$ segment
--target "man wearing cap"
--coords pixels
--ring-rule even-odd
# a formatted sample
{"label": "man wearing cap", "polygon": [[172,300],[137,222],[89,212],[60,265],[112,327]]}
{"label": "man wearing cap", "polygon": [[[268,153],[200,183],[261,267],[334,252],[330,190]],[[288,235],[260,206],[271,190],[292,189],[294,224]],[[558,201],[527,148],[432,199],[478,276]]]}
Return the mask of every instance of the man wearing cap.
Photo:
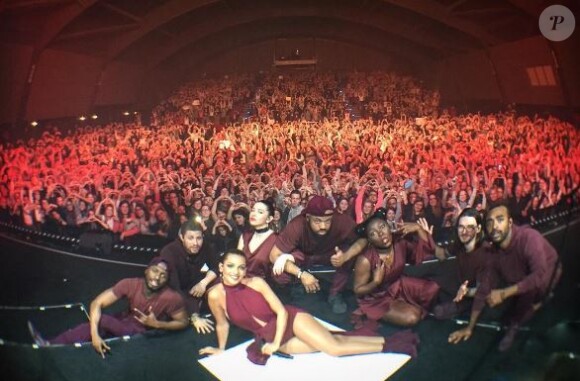
{"label": "man wearing cap", "polygon": [[355,256],[359,254],[366,245],[367,241],[363,238],[358,239],[354,232],[356,224],[349,215],[336,213],[332,201],[322,196],[315,195],[309,202],[301,214],[293,219],[280,234],[270,254],[270,259],[273,264],[274,279],[280,283],[288,283],[290,279],[286,274],[296,277],[302,284],[307,293],[314,293],[320,290],[319,280],[305,269],[313,265],[333,265],[336,270],[329,293],[328,301],[331,305],[334,313],[345,313],[347,307],[340,293],[346,285],[352,271]]}
{"label": "man wearing cap", "polygon": [[[34,341],[38,346],[45,346],[57,344],[70,344],[91,341],[95,350],[104,358],[106,353],[111,350],[103,338],[139,334],[151,329],[170,330],[180,330],[187,327],[187,316],[181,296],[176,292],[166,287],[169,269],[167,262],[157,257],[151,261],[146,269],[144,278],[127,278],[120,281],[112,287],[99,294],[90,304],[90,322],[82,324],[61,334],[49,341],[44,340],[32,324],[28,322],[29,328]],[[113,316],[102,314],[102,309],[110,306],[121,299],[127,299],[130,308],[122,314]]]}

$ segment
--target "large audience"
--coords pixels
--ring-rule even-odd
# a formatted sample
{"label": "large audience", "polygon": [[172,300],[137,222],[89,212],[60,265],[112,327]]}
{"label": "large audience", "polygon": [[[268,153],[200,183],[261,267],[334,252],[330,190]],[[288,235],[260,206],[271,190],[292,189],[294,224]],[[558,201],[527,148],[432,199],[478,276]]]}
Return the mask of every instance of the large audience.
{"label": "large audience", "polygon": [[[121,123],[79,128],[68,133],[49,127],[40,138],[0,145],[0,217],[4,221],[61,234],[77,235],[87,231],[108,231],[124,242],[157,235],[162,240],[176,237],[180,223],[194,217],[203,224],[207,236],[219,242],[237,242],[236,237],[247,228],[248,211],[257,199],[272,198],[277,208],[274,226],[278,231],[284,227],[284,210],[291,207],[291,192],[298,189],[302,205],[316,193],[331,198],[340,213],[347,213],[360,222],[380,206],[387,206],[392,224],[426,218],[437,234],[453,224],[460,212],[469,205],[483,210],[491,202],[507,198],[517,223],[537,221],[547,207],[565,204],[578,195],[580,179],[580,135],[573,125],[555,117],[525,116],[509,111],[487,114],[452,115],[439,108],[439,95],[411,78],[384,72],[342,74],[302,72],[235,76],[202,80],[184,85],[154,109],[151,124]],[[354,118],[350,110],[357,109],[360,117]]]}

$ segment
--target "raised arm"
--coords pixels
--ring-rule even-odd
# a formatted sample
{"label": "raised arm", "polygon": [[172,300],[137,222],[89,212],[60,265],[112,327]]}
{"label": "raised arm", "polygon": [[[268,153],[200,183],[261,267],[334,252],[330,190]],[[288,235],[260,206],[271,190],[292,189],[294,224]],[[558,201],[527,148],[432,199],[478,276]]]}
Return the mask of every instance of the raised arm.
{"label": "raised arm", "polygon": [[213,355],[221,353],[225,350],[229,333],[229,324],[224,307],[225,301],[225,295],[223,289],[218,285],[208,292],[208,304],[213,315],[216,321],[216,326],[215,328],[217,336],[218,348],[208,346],[200,349],[199,354],[204,354]]}
{"label": "raised arm", "polygon": [[102,309],[108,307],[120,299],[113,292],[112,288],[110,288],[98,295],[90,304],[90,328],[92,345],[96,351],[100,354],[102,358],[105,358],[105,354],[110,351],[110,347],[104,341],[99,334],[98,329],[102,313]]}
{"label": "raised arm", "polygon": [[283,304],[270,287],[262,278],[256,277],[251,279],[249,285],[258,291],[263,295],[270,307],[276,315],[276,333],[272,342],[266,343],[262,348],[262,354],[271,355],[279,349],[287,323],[288,318],[288,314]]}

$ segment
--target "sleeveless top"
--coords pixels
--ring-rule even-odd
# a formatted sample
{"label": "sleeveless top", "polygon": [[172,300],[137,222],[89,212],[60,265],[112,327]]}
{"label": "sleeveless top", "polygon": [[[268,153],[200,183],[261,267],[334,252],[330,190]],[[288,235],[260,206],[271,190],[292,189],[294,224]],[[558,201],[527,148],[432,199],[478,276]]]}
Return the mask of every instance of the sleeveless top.
{"label": "sleeveless top", "polygon": [[[240,283],[234,286],[225,285],[222,281],[226,295],[226,312],[229,319],[233,324],[254,334],[255,341],[246,348],[248,359],[254,363],[260,365],[265,365],[269,357],[261,353],[261,346],[267,342],[272,342],[275,336],[276,332],[277,315],[272,310],[263,295],[259,292],[246,285]],[[288,313],[288,317],[285,331],[282,338],[281,345],[285,344],[289,340],[294,337],[293,328],[294,320],[297,314],[305,310],[287,304],[285,308]],[[257,319],[265,323],[262,327],[256,320]]]}

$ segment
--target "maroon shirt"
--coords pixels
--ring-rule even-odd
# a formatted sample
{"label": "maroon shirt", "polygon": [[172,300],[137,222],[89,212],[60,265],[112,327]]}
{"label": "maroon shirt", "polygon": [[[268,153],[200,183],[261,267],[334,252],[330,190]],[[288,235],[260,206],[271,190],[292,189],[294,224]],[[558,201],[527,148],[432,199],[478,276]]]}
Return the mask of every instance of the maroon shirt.
{"label": "maroon shirt", "polygon": [[529,227],[522,227],[514,225],[512,228],[512,235],[510,245],[504,250],[495,246],[491,249],[492,257],[492,263],[494,272],[510,285],[517,284],[519,295],[533,290],[547,291],[558,260],[558,255],[556,251],[546,239],[537,231]]}
{"label": "maroon shirt", "polygon": [[119,281],[112,289],[113,293],[119,298],[127,298],[129,302],[129,314],[134,314],[133,309],[136,308],[148,315],[149,307],[159,321],[171,321],[174,314],[185,308],[182,297],[176,292],[168,287],[165,287],[147,297],[145,281],[143,278],[129,278]]}
{"label": "maroon shirt", "polygon": [[477,287],[477,291],[474,300],[473,309],[477,311],[481,311],[485,304],[485,300],[491,288],[489,269],[491,254],[490,255],[491,248],[489,243],[484,242],[471,253],[466,253],[463,248],[457,252],[456,260],[457,258],[458,274],[460,283],[468,281],[468,287]]}
{"label": "maroon shirt", "polygon": [[247,264],[246,268],[247,272],[246,276],[251,277],[257,276],[265,279],[270,278],[272,270],[271,271],[272,265],[269,259],[269,255],[277,239],[277,234],[273,233],[271,234],[252,252],[249,247],[250,242],[255,232],[244,232],[242,236],[244,246],[243,251],[246,257]]}
{"label": "maroon shirt", "polygon": [[307,256],[331,256],[335,254],[335,247],[340,247],[346,244],[350,244],[358,238],[354,232],[356,225],[352,218],[344,214],[339,214],[335,212],[332,218],[332,223],[330,228],[326,234],[322,236],[315,234],[311,229],[305,215],[302,214],[294,218],[284,229],[280,234],[276,242],[276,246],[284,253],[290,253],[296,250],[302,251]]}

